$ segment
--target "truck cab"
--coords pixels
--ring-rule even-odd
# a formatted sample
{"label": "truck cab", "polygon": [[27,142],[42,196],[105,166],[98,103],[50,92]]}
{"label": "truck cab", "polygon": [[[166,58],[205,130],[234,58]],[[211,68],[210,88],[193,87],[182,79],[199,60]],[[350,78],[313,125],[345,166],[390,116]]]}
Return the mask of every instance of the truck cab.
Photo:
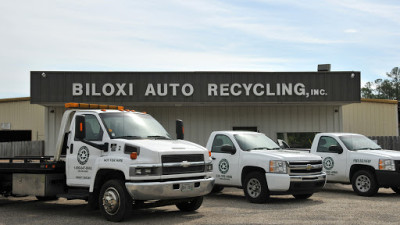
{"label": "truck cab", "polygon": [[237,187],[243,189],[246,197],[250,202],[258,203],[262,203],[267,201],[270,195],[277,194],[292,194],[295,198],[302,199],[308,198],[314,193],[322,189],[325,184],[326,176],[322,169],[322,162],[321,157],[305,152],[286,150],[281,149],[277,144],[262,133],[243,131],[216,131],[211,133],[206,147],[211,151],[213,163],[213,175],[215,178],[215,183],[214,192],[222,191],[223,187]]}
{"label": "truck cab", "polygon": [[380,187],[388,188],[392,188],[396,193],[400,193],[400,151],[384,150],[376,143],[363,135],[350,133],[320,133],[315,136],[311,149],[311,153],[317,154],[323,158],[324,171],[326,172],[328,182],[332,182],[348,184],[351,183],[354,191],[361,196],[371,196],[376,194]]}

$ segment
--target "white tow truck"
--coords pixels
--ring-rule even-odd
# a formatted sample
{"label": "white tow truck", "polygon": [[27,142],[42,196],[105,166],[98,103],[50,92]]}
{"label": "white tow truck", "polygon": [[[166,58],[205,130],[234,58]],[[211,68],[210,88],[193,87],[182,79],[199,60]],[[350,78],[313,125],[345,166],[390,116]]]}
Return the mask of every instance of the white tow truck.
{"label": "white tow truck", "polygon": [[[139,207],[153,207],[174,204],[182,211],[194,211],[201,206],[204,195],[208,194],[212,189],[214,182],[212,175],[212,163],[209,152],[203,147],[187,141],[172,139],[163,127],[150,115],[132,110],[124,110],[123,107],[90,104],[68,103],[62,121],[56,147],[55,156],[49,157],[34,157],[4,158],[0,160],[0,192],[5,196],[22,196],[31,195],[35,196],[40,200],[52,200],[61,197],[87,200],[90,206],[94,208],[99,208],[106,219],[112,221],[121,221],[129,214],[132,208]],[[181,121],[177,121],[177,135],[179,139],[183,139],[183,125]]]}
{"label": "white tow truck", "polygon": [[219,192],[225,187],[235,187],[242,188],[246,197],[250,202],[257,203],[263,203],[267,201],[270,195],[280,194],[291,194],[298,199],[305,199],[310,197],[314,193],[322,189],[326,182],[326,176],[322,169],[322,162],[321,157],[305,152],[280,149],[278,145],[262,133],[243,131],[216,131],[211,133],[206,148],[211,150],[213,165],[213,175],[215,178],[215,185],[212,192]]}
{"label": "white tow truck", "polygon": [[400,194],[400,152],[391,150],[384,150],[376,143],[363,135],[350,133],[320,133],[315,136],[311,149],[311,153],[317,154],[323,158],[324,171],[326,172],[328,182],[332,182],[348,184],[351,183],[354,191],[361,196],[371,196],[375,195],[380,187],[389,188]]}

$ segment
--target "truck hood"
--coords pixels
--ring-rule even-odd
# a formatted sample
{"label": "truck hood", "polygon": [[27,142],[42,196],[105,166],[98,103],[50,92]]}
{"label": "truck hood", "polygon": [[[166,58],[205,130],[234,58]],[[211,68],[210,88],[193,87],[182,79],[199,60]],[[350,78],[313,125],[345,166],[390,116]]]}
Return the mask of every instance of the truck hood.
{"label": "truck hood", "polygon": [[307,152],[302,151],[286,150],[251,150],[250,152],[253,154],[257,154],[261,156],[262,157],[264,156],[276,158],[277,160],[294,161],[300,161],[307,160],[305,161],[314,160],[321,160],[321,157]]}
{"label": "truck hood", "polygon": [[400,153],[399,151],[387,150],[359,150],[354,152],[356,152],[356,153],[368,155],[384,158],[399,160],[400,160]]}
{"label": "truck hood", "polygon": [[208,151],[205,148],[197,144],[190,142],[182,140],[156,140],[152,139],[138,140],[125,140],[119,139],[126,144],[134,146],[141,148],[144,148],[153,151],[162,153],[167,152],[174,152],[178,151],[193,152],[204,153],[204,151]]}

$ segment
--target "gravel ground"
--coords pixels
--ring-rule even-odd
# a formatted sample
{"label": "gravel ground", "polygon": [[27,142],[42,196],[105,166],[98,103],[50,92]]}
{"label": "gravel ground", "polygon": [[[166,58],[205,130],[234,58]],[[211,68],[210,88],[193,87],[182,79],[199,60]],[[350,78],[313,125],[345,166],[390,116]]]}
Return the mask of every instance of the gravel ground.
{"label": "gravel ground", "polygon": [[[134,211],[130,217],[120,224],[228,224],[400,224],[400,217],[399,206],[400,196],[389,189],[381,189],[375,197],[365,197],[357,196],[352,190],[350,185],[332,184],[327,184],[323,191],[315,194],[308,200],[297,200],[290,196],[272,196],[271,201],[265,204],[254,204],[247,202],[241,189],[227,188],[222,193],[206,196],[202,206],[197,212],[189,213],[182,213],[174,206],[167,206],[158,208],[138,210]],[[87,225],[92,224],[111,224],[102,217],[99,211],[90,210],[84,201],[77,200],[69,201],[62,199],[57,201],[41,202],[32,197],[16,198],[6,198],[0,197],[0,224],[41,224],[60,225],[65,224],[72,225],[83,224]]]}

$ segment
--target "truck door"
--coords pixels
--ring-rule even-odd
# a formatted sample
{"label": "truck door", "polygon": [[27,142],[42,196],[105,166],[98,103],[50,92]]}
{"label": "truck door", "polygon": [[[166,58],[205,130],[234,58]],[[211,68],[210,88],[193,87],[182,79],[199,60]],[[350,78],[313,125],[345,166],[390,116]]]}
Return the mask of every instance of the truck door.
{"label": "truck door", "polygon": [[[225,135],[219,134],[215,136],[213,141],[211,150],[212,154],[213,164],[213,172],[215,175],[215,183],[218,185],[229,185],[240,186],[240,175],[238,171],[239,163],[238,165],[240,151],[235,146],[231,139]],[[223,148],[229,148],[234,149],[235,153],[223,151]]]}
{"label": "truck door", "polygon": [[[73,185],[87,187],[90,185],[91,180],[95,175],[93,171],[95,163],[98,157],[102,155],[103,151],[89,145],[75,138],[75,118],[74,122],[71,127],[72,131],[72,134],[69,139],[68,144],[69,148],[67,151],[67,185]],[[103,144],[103,135],[104,133],[102,128],[97,117],[93,114],[85,114],[85,141],[91,142],[97,144]]]}
{"label": "truck door", "polygon": [[[317,150],[317,154],[322,157],[324,171],[326,172],[328,181],[346,182],[347,166],[346,167],[347,161],[347,152],[345,147],[340,145],[338,141],[335,138],[326,136],[321,136],[318,143]],[[341,146],[344,151],[341,153],[332,152],[330,149],[331,146]]]}

